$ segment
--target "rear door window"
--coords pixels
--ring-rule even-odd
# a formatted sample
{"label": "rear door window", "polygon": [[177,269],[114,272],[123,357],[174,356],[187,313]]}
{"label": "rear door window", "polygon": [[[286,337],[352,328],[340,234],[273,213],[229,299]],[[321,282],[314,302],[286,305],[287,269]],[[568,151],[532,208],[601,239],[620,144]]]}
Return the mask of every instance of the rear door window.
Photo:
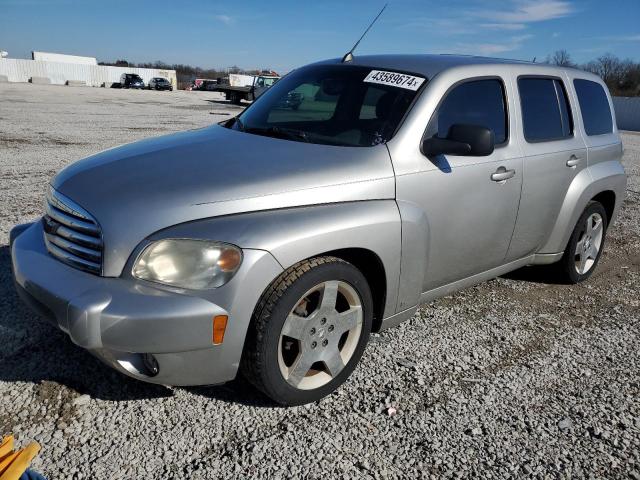
{"label": "rear door window", "polygon": [[427,135],[437,134],[439,137],[446,138],[450,127],[455,124],[464,124],[481,126],[491,129],[494,133],[496,146],[505,143],[507,139],[507,116],[503,83],[497,79],[481,79],[467,81],[453,88],[446,96],[440,105],[428,128]]}
{"label": "rear door window", "polygon": [[518,79],[518,88],[520,96],[523,120],[523,127],[525,139],[530,143],[559,140],[571,137],[573,133],[573,122],[567,96],[562,82],[556,78],[524,77]]}
{"label": "rear door window", "polygon": [[574,84],[580,107],[586,135],[591,136],[612,133],[613,129],[613,125],[612,116],[607,96],[602,86],[598,83],[592,81],[581,79],[575,79]]}

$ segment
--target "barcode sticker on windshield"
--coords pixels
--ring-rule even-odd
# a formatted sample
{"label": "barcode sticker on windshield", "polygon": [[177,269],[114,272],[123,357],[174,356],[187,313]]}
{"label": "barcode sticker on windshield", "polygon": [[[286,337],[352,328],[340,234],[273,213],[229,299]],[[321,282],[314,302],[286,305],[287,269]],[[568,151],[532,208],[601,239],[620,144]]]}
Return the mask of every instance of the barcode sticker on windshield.
{"label": "barcode sticker on windshield", "polygon": [[364,82],[388,85],[415,91],[421,86],[425,79],[424,78],[395,72],[372,70],[364,80]]}

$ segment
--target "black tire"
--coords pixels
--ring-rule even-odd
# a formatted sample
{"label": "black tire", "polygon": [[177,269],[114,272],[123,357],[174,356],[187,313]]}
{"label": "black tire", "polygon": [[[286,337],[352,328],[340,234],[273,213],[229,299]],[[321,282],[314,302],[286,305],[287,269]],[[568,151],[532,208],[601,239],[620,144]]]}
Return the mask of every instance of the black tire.
{"label": "black tire", "polygon": [[[373,305],[370,288],[363,274],[350,263],[335,257],[325,256],[302,261],[294,265],[281,274],[267,289],[256,306],[247,335],[241,365],[241,372],[248,381],[278,404],[289,406],[305,404],[316,401],[331,393],[347,379],[354,369],[366,348],[371,330],[373,315]],[[321,387],[309,390],[298,389],[287,382],[280,370],[278,362],[278,347],[283,326],[289,313],[308,290],[319,284],[332,280],[338,280],[348,283],[357,293],[360,298],[363,313],[361,334],[353,354],[342,370],[335,377]]]}
{"label": "black tire", "polygon": [[[560,274],[565,282],[572,284],[576,284],[584,281],[590,277],[596,268],[605,246],[606,234],[608,224],[608,220],[606,211],[602,204],[596,201],[590,201],[575,226],[561,261],[557,265]],[[598,214],[602,218],[603,226],[602,240],[597,255],[589,269],[583,273],[579,273],[576,268],[576,250],[578,243],[585,232],[587,220],[592,214]]]}

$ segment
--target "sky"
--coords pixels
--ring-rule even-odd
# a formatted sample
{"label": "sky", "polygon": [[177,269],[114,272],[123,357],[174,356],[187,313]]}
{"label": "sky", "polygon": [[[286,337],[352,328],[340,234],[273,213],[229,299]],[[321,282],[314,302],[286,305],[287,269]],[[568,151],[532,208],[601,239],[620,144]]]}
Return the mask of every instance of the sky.
{"label": "sky", "polygon": [[[169,0],[0,0],[0,49],[8,52],[10,58],[30,58],[33,50],[97,57],[100,62],[123,58],[131,62],[161,61],[222,68],[237,65],[243,68],[269,68],[284,72],[313,61],[341,56],[348,51],[384,4],[384,0],[365,1],[331,0],[316,1],[194,0],[189,2]],[[448,0],[444,1],[389,0],[389,5],[378,22],[359,46],[356,54],[387,53],[450,53],[480,55],[529,60],[542,60],[557,49],[567,49],[575,62],[585,62],[606,53],[640,62],[640,0]]]}

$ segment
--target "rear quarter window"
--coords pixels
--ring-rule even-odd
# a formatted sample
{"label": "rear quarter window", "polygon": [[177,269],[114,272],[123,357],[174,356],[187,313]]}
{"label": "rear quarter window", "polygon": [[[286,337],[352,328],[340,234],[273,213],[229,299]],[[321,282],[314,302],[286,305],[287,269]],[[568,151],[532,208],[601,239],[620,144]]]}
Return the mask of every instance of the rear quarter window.
{"label": "rear quarter window", "polygon": [[605,91],[601,84],[592,81],[581,79],[574,79],[574,85],[580,107],[584,126],[586,134],[590,136],[612,133],[613,127],[612,115],[607,96]]}

